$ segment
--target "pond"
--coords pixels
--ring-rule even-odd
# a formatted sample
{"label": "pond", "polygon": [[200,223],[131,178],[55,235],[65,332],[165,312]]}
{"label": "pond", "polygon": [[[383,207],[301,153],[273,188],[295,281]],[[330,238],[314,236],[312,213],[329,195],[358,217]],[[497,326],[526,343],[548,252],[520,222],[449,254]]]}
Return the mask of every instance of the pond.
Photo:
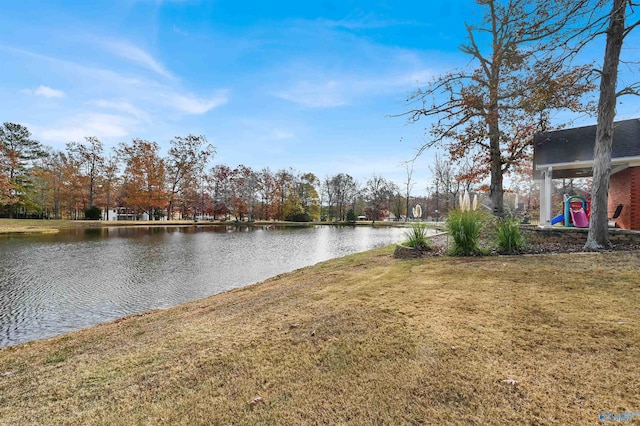
{"label": "pond", "polygon": [[405,230],[397,228],[347,227],[322,226],[297,228],[275,227],[118,227],[64,231],[57,234],[4,237],[0,239],[0,347],[53,336],[149,310],[168,307],[260,281],[276,275],[330,259],[398,242],[404,239]]}

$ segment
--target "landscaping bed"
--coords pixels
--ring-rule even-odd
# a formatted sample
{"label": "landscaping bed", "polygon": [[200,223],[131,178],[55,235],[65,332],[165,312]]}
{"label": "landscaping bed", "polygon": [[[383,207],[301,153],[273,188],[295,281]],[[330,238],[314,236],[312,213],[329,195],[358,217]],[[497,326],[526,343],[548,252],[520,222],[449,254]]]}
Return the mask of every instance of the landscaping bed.
{"label": "landscaping bed", "polygon": [[[525,240],[525,244],[519,254],[523,255],[540,254],[574,253],[583,252],[584,245],[586,240],[586,232],[577,233],[569,233],[572,231],[566,231],[568,235],[562,238],[530,238],[531,233],[539,232],[535,230],[529,230],[524,232]],[[399,244],[396,248],[394,254],[396,258],[410,259],[414,258],[438,256],[446,256],[451,245],[451,237],[446,233],[441,233],[429,238],[432,244],[432,249],[428,250],[415,250],[409,247]],[[612,235],[612,248],[604,251],[621,251],[640,250],[640,240],[637,241],[633,238],[617,238]],[[494,255],[498,254],[492,247],[494,242],[485,234],[481,240],[481,246],[486,247],[486,255]]]}

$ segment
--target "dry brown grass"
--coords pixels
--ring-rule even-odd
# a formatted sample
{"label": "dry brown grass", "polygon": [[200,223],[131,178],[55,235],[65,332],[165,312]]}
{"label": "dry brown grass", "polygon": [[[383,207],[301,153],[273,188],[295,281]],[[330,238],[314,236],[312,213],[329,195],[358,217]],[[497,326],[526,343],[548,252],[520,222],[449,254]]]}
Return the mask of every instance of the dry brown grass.
{"label": "dry brown grass", "polygon": [[0,350],[0,424],[422,424],[595,424],[600,412],[640,411],[639,252],[474,258],[432,258],[410,261],[393,260],[390,247],[327,262],[270,279],[266,282],[163,311],[157,311],[55,338]]}
{"label": "dry brown grass", "polygon": [[38,233],[54,233],[63,227],[65,227],[67,221],[54,221],[32,220],[2,219],[0,219],[0,234],[15,234]]}
{"label": "dry brown grass", "polygon": [[46,233],[57,232],[60,230],[71,229],[94,228],[120,226],[118,227],[129,226],[177,226],[194,225],[194,222],[185,220],[181,221],[116,221],[101,221],[79,220],[52,220],[30,219],[6,219],[2,218],[0,221],[0,234]]}

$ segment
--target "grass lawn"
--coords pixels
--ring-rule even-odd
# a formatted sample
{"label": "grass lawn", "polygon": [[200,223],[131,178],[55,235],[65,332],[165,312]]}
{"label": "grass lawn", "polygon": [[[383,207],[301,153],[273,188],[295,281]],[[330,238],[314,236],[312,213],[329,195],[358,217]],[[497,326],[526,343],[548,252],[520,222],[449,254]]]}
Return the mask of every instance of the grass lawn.
{"label": "grass lawn", "polygon": [[195,222],[186,220],[180,221],[163,222],[155,221],[101,221],[79,220],[53,220],[31,219],[6,219],[2,218],[0,221],[0,234],[48,233],[55,232],[66,229],[91,228],[97,228],[107,226],[153,226],[184,225],[193,225]]}
{"label": "grass lawn", "polygon": [[600,412],[640,412],[640,279],[640,252],[622,252],[509,257],[459,258],[440,257],[409,261],[394,260],[389,247],[318,264],[247,287],[162,311],[156,311],[54,338],[0,350],[0,424],[288,424],[597,424]]}
{"label": "grass lawn", "polygon": [[58,232],[59,229],[68,228],[70,221],[56,220],[39,220],[25,219],[27,220],[19,219],[0,219],[0,234],[13,234],[36,233],[53,233]]}

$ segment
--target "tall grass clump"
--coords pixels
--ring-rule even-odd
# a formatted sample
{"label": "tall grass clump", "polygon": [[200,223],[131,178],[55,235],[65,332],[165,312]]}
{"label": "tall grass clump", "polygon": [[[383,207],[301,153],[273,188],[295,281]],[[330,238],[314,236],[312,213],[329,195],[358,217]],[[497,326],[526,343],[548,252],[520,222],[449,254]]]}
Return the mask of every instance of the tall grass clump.
{"label": "tall grass clump", "polygon": [[417,223],[412,225],[411,229],[405,232],[407,239],[405,243],[406,246],[411,247],[418,250],[431,250],[432,248],[428,237],[427,228],[426,224],[422,223]]}
{"label": "tall grass clump", "polygon": [[480,233],[486,220],[485,214],[477,210],[456,210],[451,211],[447,219],[447,229],[449,234],[453,239],[449,254],[456,256],[474,256],[484,254],[479,246],[480,240]]}
{"label": "tall grass clump", "polygon": [[515,218],[503,218],[498,222],[495,235],[496,239],[497,251],[502,254],[517,254],[521,252],[524,247],[525,242],[520,230],[520,224]]}

